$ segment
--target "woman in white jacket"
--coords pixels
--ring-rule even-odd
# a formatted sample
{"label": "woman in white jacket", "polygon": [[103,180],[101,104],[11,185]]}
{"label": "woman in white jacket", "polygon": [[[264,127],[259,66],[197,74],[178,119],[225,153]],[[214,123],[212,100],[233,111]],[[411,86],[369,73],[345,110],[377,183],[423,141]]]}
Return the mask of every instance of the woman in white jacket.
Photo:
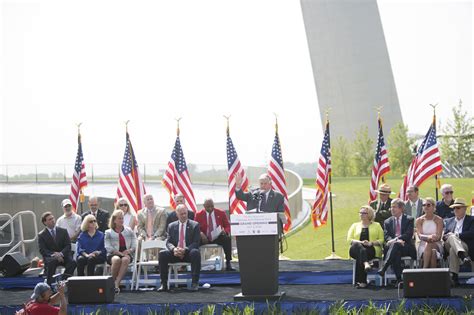
{"label": "woman in white jacket", "polygon": [[107,261],[111,266],[112,276],[115,282],[115,289],[116,293],[120,292],[119,285],[127,270],[129,264],[133,259],[133,255],[135,252],[137,245],[137,241],[135,233],[128,227],[124,226],[124,212],[116,209],[110,217],[109,228],[105,233],[105,247],[107,251]]}

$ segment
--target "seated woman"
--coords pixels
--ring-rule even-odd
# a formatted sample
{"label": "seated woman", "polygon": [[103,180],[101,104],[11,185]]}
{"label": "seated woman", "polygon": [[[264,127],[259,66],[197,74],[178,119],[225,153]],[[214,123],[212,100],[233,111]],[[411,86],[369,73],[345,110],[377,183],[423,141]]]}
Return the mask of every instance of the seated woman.
{"label": "seated woman", "polygon": [[443,246],[441,241],[443,229],[443,219],[437,215],[434,214],[436,204],[434,198],[426,198],[423,202],[423,210],[425,214],[420,217],[416,220],[416,230],[420,242],[417,248],[417,258],[423,260],[423,268],[436,268],[437,264],[437,259],[440,258],[442,254]]}
{"label": "seated woman", "polygon": [[115,210],[110,218],[109,227],[111,229],[106,230],[105,235],[105,247],[107,251],[107,261],[111,266],[112,276],[115,282],[115,291],[120,293],[119,285],[127,270],[129,264],[133,258],[133,253],[135,252],[137,245],[137,239],[135,233],[128,227],[124,226],[124,213],[120,210]]}
{"label": "seated woman", "polygon": [[356,288],[363,288],[367,287],[367,273],[371,268],[369,261],[375,258],[382,258],[382,247],[384,238],[384,234],[380,224],[373,222],[375,215],[375,211],[369,206],[362,206],[359,211],[360,218],[360,222],[353,223],[348,232],[347,236],[347,240],[351,245],[349,253],[352,258],[356,260],[355,276]]}
{"label": "seated woman", "polygon": [[98,230],[98,224],[94,215],[87,215],[84,219],[81,226],[82,231],[77,240],[77,272],[78,276],[84,276],[84,270],[87,265],[87,276],[93,276],[97,264],[105,263],[106,257],[106,251],[104,245],[104,233]]}
{"label": "seated woman", "polygon": [[116,210],[122,210],[124,214],[124,226],[128,227],[132,229],[132,231],[135,231],[138,223],[137,216],[133,208],[130,207],[128,200],[122,197],[117,200],[116,206]]}

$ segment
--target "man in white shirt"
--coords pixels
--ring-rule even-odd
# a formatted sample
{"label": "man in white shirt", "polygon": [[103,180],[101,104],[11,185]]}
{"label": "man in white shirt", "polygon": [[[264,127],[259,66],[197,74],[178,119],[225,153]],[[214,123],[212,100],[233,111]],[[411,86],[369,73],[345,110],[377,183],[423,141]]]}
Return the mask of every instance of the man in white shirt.
{"label": "man in white shirt", "polygon": [[467,205],[464,199],[460,198],[456,198],[454,202],[450,207],[454,209],[454,217],[446,219],[445,220],[444,236],[443,237],[445,249],[448,254],[449,268],[452,275],[453,284],[458,285],[458,275],[461,264],[467,264],[471,263],[471,258],[474,257],[474,218],[466,214]]}
{"label": "man in white shirt", "polygon": [[61,204],[63,209],[64,214],[58,218],[57,223],[56,221],[56,226],[66,229],[70,238],[71,242],[75,242],[77,239],[81,231],[81,227],[82,219],[79,215],[72,211],[72,202],[68,199],[64,199]]}
{"label": "man in white shirt", "polygon": [[419,190],[417,186],[412,185],[407,188],[407,193],[408,199],[405,204],[404,213],[414,218],[415,219],[423,215],[422,210],[423,212],[423,208],[422,201],[419,197]]}

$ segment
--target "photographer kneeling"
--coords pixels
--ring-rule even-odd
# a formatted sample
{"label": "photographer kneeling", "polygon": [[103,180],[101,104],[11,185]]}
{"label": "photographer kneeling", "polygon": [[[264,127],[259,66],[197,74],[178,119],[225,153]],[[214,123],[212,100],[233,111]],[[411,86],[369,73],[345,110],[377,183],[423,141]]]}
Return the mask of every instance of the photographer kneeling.
{"label": "photographer kneeling", "polygon": [[[57,293],[53,294],[52,290],[48,284],[41,282],[36,285],[33,293],[31,297],[31,301],[25,304],[24,308],[16,313],[16,315],[28,314],[31,315],[51,314],[66,315],[67,313],[67,301],[65,297],[65,283],[61,281],[58,285],[57,289]],[[59,307],[53,306],[58,303],[61,305]]]}

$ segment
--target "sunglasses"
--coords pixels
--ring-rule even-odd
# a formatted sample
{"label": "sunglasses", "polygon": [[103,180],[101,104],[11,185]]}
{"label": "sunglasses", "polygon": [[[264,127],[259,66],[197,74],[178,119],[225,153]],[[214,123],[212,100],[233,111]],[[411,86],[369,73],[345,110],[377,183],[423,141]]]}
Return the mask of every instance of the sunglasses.
{"label": "sunglasses", "polygon": [[423,204],[424,207],[430,207],[433,205],[431,204]]}
{"label": "sunglasses", "polygon": [[368,214],[368,212],[359,212],[359,214]]}
{"label": "sunglasses", "polygon": [[119,204],[120,207],[128,206],[128,204]]}
{"label": "sunglasses", "polygon": [[94,220],[90,220],[89,223],[96,223],[98,221]]}
{"label": "sunglasses", "polygon": [[444,193],[446,194],[453,194],[453,191],[448,191],[446,192]]}

